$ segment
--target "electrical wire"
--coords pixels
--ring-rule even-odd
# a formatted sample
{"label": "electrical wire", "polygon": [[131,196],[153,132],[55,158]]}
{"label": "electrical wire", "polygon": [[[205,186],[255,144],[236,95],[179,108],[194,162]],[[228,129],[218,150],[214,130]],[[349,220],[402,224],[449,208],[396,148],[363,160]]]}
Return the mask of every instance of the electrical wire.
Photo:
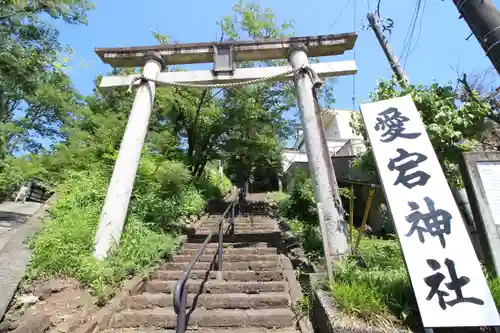
{"label": "electrical wire", "polygon": [[402,59],[407,51],[408,51],[409,41],[411,38],[412,32],[414,28],[415,24],[415,21],[418,14],[421,2],[421,0],[417,0],[417,4],[414,8],[414,11],[409,25],[406,33],[401,54],[399,58]]}
{"label": "electrical wire", "polygon": [[[406,34],[401,55],[399,58],[402,59],[405,57],[403,68],[404,69],[410,53],[411,53],[410,49],[412,50],[415,48],[411,49],[411,48],[415,31],[416,25],[422,8],[423,0],[417,0],[417,4],[415,7],[411,22]],[[422,17],[423,19],[423,14]]]}
{"label": "electrical wire", "polygon": [[[424,0],[421,8],[422,8],[420,12],[420,20],[419,29],[416,41],[411,49],[408,49],[403,65],[403,70],[406,66],[406,64],[410,55],[416,48],[418,44],[420,38],[423,22],[425,12],[426,2],[428,1]],[[411,46],[411,41],[409,47],[410,48]]]}
{"label": "electrical wire", "polygon": [[411,26],[413,22],[413,17],[414,17],[417,6],[414,7],[414,12],[412,18],[411,22],[410,20],[410,25],[407,30],[405,36],[403,43],[403,45],[401,53],[399,57],[400,60],[404,55],[406,51],[409,34],[410,34]]}
{"label": "electrical wire", "polygon": [[345,11],[351,2],[353,0],[348,0],[346,4],[340,13],[334,21],[328,30],[328,32],[330,32],[338,21]]}
{"label": "electrical wire", "polygon": [[412,49],[408,51],[408,52],[403,65],[403,68],[405,68],[407,60],[409,56],[416,48],[418,44],[421,34],[423,23],[426,5],[427,4],[427,0],[423,0],[423,4],[421,13],[420,18],[419,29],[418,33],[417,38],[414,45]]}

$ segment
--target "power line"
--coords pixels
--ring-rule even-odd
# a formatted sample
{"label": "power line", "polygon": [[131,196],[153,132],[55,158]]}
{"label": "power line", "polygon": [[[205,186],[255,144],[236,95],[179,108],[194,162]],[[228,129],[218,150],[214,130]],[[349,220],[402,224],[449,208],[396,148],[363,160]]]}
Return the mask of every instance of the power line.
{"label": "power line", "polygon": [[399,58],[402,59],[406,52],[408,47],[408,44],[412,30],[415,24],[414,22],[418,13],[421,1],[422,0],[417,0],[417,4],[414,8],[413,15],[407,30],[403,44],[403,46],[401,54]]}
{"label": "power line", "polygon": [[345,6],[337,17],[332,24],[328,30],[329,33],[333,28],[337,22],[343,14],[345,11],[347,7],[348,7],[352,0],[348,0]]}
{"label": "power line", "polygon": [[[417,0],[417,4],[415,7],[413,16],[405,38],[403,46],[403,50],[401,54],[400,59],[404,59],[402,58],[405,57],[403,68],[405,68],[409,55],[414,49],[410,49],[412,45],[413,39],[415,32],[416,25],[423,6],[425,9],[425,2],[422,0]],[[423,12],[421,18],[423,21]],[[420,29],[421,31],[421,24]],[[422,25],[422,20],[421,23]],[[420,37],[420,32],[419,35]],[[418,38],[417,41],[418,43]],[[406,56],[405,54],[406,51]]]}
{"label": "power line", "polygon": [[407,61],[410,55],[416,48],[418,44],[420,37],[422,29],[425,11],[427,0],[423,0],[422,10],[421,11],[419,28],[418,35],[413,47],[408,51],[404,61],[403,68],[407,67],[406,66]]}

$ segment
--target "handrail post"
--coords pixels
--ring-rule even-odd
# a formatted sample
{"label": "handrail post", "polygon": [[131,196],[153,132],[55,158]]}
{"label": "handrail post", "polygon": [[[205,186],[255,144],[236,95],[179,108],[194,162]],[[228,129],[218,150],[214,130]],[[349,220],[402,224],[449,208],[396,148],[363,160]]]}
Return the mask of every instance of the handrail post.
{"label": "handrail post", "polygon": [[[176,333],[185,333],[187,324],[186,319],[187,296],[187,292],[185,284],[182,289],[181,296],[181,304],[179,304],[180,311],[177,314],[177,318]],[[180,280],[179,283],[181,282]]]}
{"label": "handrail post", "polygon": [[232,207],[231,222],[231,234],[234,234],[235,220],[235,206],[233,203]]}
{"label": "handrail post", "polygon": [[217,260],[217,270],[216,277],[219,281],[223,280],[223,272],[222,274],[223,266],[223,239],[224,225],[223,227],[224,221],[224,217],[219,226],[218,249]]}
{"label": "handrail post", "polygon": [[[187,325],[187,316],[186,312],[188,291],[186,288],[186,283],[190,275],[192,270],[207,246],[213,238],[217,229],[213,228],[201,246],[196,253],[195,257],[184,271],[183,275],[176,285],[173,295],[174,300],[173,304],[177,318],[177,322],[176,333],[185,333]],[[229,217],[229,211],[232,210],[232,216],[234,216],[234,205],[238,202],[234,198],[231,205],[226,208],[218,224],[219,231],[218,249],[217,253],[218,259],[217,263],[216,276],[217,280],[222,281],[223,279],[223,252],[224,219],[226,221]]]}

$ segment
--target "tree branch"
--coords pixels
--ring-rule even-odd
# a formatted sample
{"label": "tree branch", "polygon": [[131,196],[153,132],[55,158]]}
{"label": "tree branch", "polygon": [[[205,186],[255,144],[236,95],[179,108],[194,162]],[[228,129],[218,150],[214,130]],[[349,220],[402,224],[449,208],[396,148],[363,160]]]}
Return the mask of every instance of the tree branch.
{"label": "tree branch", "polygon": [[191,158],[193,154],[195,146],[195,133],[198,123],[200,115],[201,108],[207,95],[208,91],[207,89],[203,90],[203,91],[198,104],[195,116],[193,123],[191,127],[187,129],[188,137],[188,156]]}

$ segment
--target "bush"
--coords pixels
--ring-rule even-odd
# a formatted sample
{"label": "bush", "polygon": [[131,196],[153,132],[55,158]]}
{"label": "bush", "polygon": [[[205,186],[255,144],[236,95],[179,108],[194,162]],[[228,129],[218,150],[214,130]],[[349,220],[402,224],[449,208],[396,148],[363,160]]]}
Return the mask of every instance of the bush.
{"label": "bush", "polygon": [[206,168],[201,177],[197,181],[196,183],[202,194],[206,199],[217,198],[222,197],[230,193],[233,187],[231,180],[222,173],[216,170]]}
{"label": "bush", "polygon": [[494,274],[489,273],[485,269],[485,274],[487,278],[488,285],[490,289],[493,298],[497,307],[497,309],[500,313],[500,277],[495,277]]}
{"label": "bush", "polygon": [[89,171],[68,172],[69,177],[56,188],[59,198],[50,211],[50,217],[45,223],[41,232],[30,241],[30,245],[33,250],[33,256],[26,276],[27,280],[56,276],[73,277],[92,289],[102,303],[110,296],[110,291],[117,287],[125,279],[137,273],[144,272],[157,261],[170,255],[178,244],[174,231],[179,229],[178,218],[202,211],[205,200],[193,184],[190,173],[182,163],[167,161],[157,167],[151,159],[145,158],[141,164],[136,184],[130,206],[130,210],[119,246],[111,251],[107,259],[101,262],[92,257],[95,234],[105,196],[110,174],[97,166]]}
{"label": "bush", "polygon": [[284,212],[288,218],[296,219],[304,222],[310,225],[318,225],[318,220],[316,203],[314,191],[311,179],[306,177],[302,174],[298,174],[295,178],[294,185]]}
{"label": "bush", "polygon": [[204,208],[205,200],[194,184],[192,176],[183,163],[175,161],[165,161],[158,166],[152,159],[144,158],[139,170],[139,176],[136,182],[131,205],[131,212],[145,223],[148,223],[165,231],[177,231],[184,225],[179,223],[185,217],[198,213]]}
{"label": "bush", "polygon": [[300,173],[295,176],[293,189],[289,195],[278,192],[269,193],[268,198],[270,204],[277,208],[281,216],[285,218],[294,236],[298,239],[308,261],[318,261],[324,254],[323,246],[317,213],[316,203],[312,182],[305,174]]}
{"label": "bush", "polygon": [[34,176],[40,174],[42,170],[38,164],[25,157],[8,157],[5,159],[0,160],[0,202],[7,199],[18,190],[22,183]]}
{"label": "bush", "polygon": [[267,202],[273,209],[277,209],[279,213],[281,213],[284,217],[286,214],[286,209],[288,206],[288,204],[290,196],[289,194],[284,192],[277,191],[275,192],[271,192],[267,193]]}

